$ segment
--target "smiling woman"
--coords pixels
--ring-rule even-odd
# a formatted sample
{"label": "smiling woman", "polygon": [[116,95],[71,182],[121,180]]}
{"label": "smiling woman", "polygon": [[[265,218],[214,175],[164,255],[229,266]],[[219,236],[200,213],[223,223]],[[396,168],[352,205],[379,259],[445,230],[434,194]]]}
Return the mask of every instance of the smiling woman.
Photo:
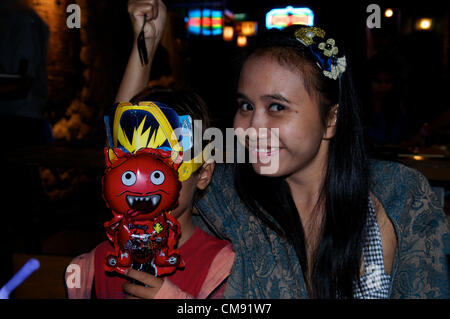
{"label": "smiling woman", "polygon": [[[253,130],[254,134],[243,140],[246,148],[257,160],[253,163],[235,164],[234,181],[227,167],[217,167],[212,184],[204,199],[197,203],[198,210],[217,228],[218,232],[231,239],[237,252],[235,270],[231,275],[224,296],[233,298],[375,298],[448,297],[448,276],[445,256],[450,248],[445,243],[450,234],[443,213],[423,176],[400,165],[370,161],[366,154],[362,124],[359,115],[359,104],[354,89],[349,65],[341,42],[320,28],[293,26],[280,31],[273,29],[260,36],[253,47],[246,52],[240,70],[237,88],[237,109],[234,120],[235,129],[244,131]],[[278,171],[268,174],[262,172],[266,165],[263,160],[274,155],[279,157]],[[433,224],[433,231],[426,234],[411,225],[424,216]],[[427,264],[426,279],[415,277],[419,267],[411,260],[421,260]],[[272,134],[276,134],[279,144],[275,150],[268,141]],[[411,274],[407,279],[410,284],[405,284],[399,272]],[[423,248],[433,241],[432,251]]]}
{"label": "smiling woman", "polygon": [[[348,297],[353,295],[353,282],[358,282],[361,256],[361,245],[368,204],[367,160],[365,156],[356,104],[351,89],[345,91],[341,89],[349,86],[348,70],[338,79],[328,76],[334,61],[338,60],[338,51],[337,45],[325,52],[326,45],[331,39],[326,40],[324,31],[318,28],[302,28],[294,27],[281,32],[274,31],[261,41],[250,52],[241,69],[238,85],[238,109],[234,121],[235,128],[279,128],[279,170],[269,177],[261,176],[261,162],[239,168],[236,178],[236,186],[240,195],[255,214],[268,222],[266,211],[277,221],[268,223],[282,235],[288,237],[293,244],[301,264],[310,296],[329,298],[337,294]],[[325,263],[330,248],[339,264]],[[336,236],[343,237],[341,247],[332,239]],[[350,163],[342,164],[344,158],[359,159]],[[351,231],[346,234],[339,231],[351,225]],[[255,180],[261,181],[251,188],[248,183]],[[268,136],[254,136],[260,142]],[[326,61],[321,64],[317,62],[317,56]],[[345,120],[340,114],[348,114]],[[265,212],[257,208],[259,203]],[[345,210],[353,213],[341,214]],[[266,193],[270,188],[272,196]],[[297,36],[287,36],[289,32]]]}

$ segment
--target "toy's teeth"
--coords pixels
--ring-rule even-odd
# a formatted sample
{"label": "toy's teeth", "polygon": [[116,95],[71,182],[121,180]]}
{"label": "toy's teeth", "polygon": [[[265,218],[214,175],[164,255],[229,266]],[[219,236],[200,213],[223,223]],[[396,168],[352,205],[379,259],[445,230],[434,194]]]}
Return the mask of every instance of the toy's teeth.
{"label": "toy's teeth", "polygon": [[132,196],[127,196],[126,198],[128,203],[130,207],[132,207],[134,202],[134,197]]}
{"label": "toy's teeth", "polygon": [[159,204],[160,200],[160,196],[156,195],[157,196],[149,196],[151,197],[151,201],[153,205],[153,206],[157,206]]}
{"label": "toy's teeth", "polygon": [[128,195],[126,198],[127,202],[132,209],[133,205],[134,205],[139,202],[149,202],[149,200],[154,207],[155,207],[160,203],[161,197],[160,195],[154,194],[156,195],[144,196],[134,196]]}

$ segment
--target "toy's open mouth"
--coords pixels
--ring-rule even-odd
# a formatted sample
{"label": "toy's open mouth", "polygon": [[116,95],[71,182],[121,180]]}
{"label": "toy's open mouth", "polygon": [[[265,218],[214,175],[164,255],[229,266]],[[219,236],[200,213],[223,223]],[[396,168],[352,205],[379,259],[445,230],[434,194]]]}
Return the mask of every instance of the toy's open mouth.
{"label": "toy's open mouth", "polygon": [[143,196],[139,196],[127,195],[126,198],[128,204],[130,208],[134,211],[144,214],[149,213],[155,210],[158,206],[161,200],[161,195],[157,194],[151,194],[153,195]]}

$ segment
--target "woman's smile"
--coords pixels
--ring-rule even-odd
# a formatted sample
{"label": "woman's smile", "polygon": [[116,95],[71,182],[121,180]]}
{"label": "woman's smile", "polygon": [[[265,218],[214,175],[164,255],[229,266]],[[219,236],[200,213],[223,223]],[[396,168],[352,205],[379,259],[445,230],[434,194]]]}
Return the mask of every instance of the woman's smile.
{"label": "woman's smile", "polygon": [[279,156],[280,150],[280,148],[260,149],[253,148],[249,148],[250,156],[250,160],[253,164],[255,161],[259,163],[268,164],[275,156]]}

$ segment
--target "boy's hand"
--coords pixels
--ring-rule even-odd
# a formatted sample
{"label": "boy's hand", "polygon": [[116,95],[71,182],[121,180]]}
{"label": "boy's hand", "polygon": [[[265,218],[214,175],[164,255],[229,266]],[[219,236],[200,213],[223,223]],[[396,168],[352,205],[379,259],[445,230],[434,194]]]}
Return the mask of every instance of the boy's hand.
{"label": "boy's hand", "polygon": [[140,298],[145,299],[153,299],[163,284],[164,280],[149,274],[142,271],[138,271],[130,268],[125,275],[140,282],[147,286],[143,286],[139,285],[130,283],[124,283],[122,287],[127,296],[128,299]]}
{"label": "boy's hand", "polygon": [[146,20],[147,22],[144,28],[144,35],[146,39],[155,39],[158,41],[160,40],[163,33],[166,21],[167,10],[165,4],[160,0],[128,0],[128,11],[131,19],[134,32],[136,39],[140,32],[141,32],[144,21],[144,15],[146,15]]}
{"label": "boy's hand", "polygon": [[[128,101],[134,96],[146,87],[150,77],[151,67],[154,57],[163,33],[166,21],[166,7],[161,0],[128,0],[128,10],[131,20],[134,33],[134,42],[128,63],[115,99],[115,102]],[[142,42],[138,39],[141,32],[145,15],[146,17],[146,22],[143,30],[146,50],[149,63],[142,64],[141,57],[141,53],[145,53],[142,47]]]}

